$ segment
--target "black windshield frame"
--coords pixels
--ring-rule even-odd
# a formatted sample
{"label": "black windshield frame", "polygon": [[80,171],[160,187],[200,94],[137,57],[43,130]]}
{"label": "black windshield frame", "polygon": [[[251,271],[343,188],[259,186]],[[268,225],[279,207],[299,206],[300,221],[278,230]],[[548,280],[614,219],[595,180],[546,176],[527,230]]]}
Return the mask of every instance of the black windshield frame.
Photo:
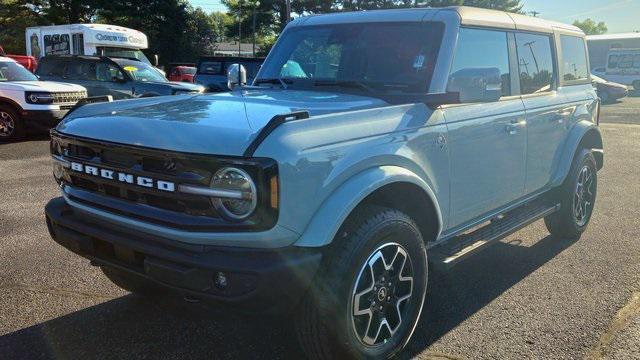
{"label": "black windshield frame", "polygon": [[[442,42],[444,31],[444,24],[440,22],[416,22],[370,22],[345,24],[313,25],[300,26],[287,29],[270,53],[255,80],[279,78],[286,79],[290,89],[312,90],[320,90],[315,84],[325,82],[335,82],[339,83],[350,82],[358,82],[365,86],[337,86],[333,88],[324,85],[321,89],[329,89],[341,92],[374,94],[365,90],[366,86],[375,91],[377,95],[392,93],[427,93],[431,81]],[[398,32],[393,35],[398,36],[415,36],[412,40],[420,46],[420,55],[424,57],[425,68],[415,82],[402,82],[376,81],[372,79],[337,76],[332,78],[322,77],[295,77],[281,76],[283,66],[292,58],[292,54],[301,43],[305,41],[304,32],[311,34],[315,31],[327,31],[336,33],[335,37],[356,31],[360,34],[374,30],[380,33],[384,31],[380,29],[393,29]],[[371,56],[362,55],[352,49],[343,52],[352,59],[346,58],[345,62],[350,61],[365,61],[365,68],[374,60]],[[343,67],[342,60],[336,72],[347,73],[348,67]],[[396,46],[396,44],[384,44],[388,47]],[[389,66],[390,71],[397,69]],[[424,35],[419,38],[416,34]],[[398,49],[403,45],[397,45]],[[378,54],[382,57],[386,54]]]}

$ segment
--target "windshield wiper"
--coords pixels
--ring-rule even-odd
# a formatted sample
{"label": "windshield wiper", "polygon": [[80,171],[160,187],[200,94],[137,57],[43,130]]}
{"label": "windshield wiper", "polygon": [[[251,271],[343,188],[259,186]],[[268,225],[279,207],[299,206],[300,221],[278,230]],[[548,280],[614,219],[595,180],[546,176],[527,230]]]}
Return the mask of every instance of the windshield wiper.
{"label": "windshield wiper", "polygon": [[280,78],[264,78],[260,79],[257,79],[254,81],[254,85],[257,85],[265,83],[278,85],[278,84],[282,86],[282,88],[286,90],[288,88],[288,84],[292,84],[292,81],[287,79],[287,80]]}
{"label": "windshield wiper", "polygon": [[318,80],[314,82],[314,86],[325,86],[329,87],[331,86],[347,88],[354,88],[362,90],[366,92],[372,93],[376,91],[371,87],[362,82],[358,81],[350,80],[335,80],[337,81],[329,80]]}

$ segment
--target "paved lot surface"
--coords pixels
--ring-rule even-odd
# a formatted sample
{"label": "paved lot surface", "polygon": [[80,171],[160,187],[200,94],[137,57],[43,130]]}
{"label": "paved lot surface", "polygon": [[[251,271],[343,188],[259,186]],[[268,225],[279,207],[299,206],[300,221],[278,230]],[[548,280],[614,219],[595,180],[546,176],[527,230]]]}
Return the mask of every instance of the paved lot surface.
{"label": "paved lot surface", "polygon": [[[432,358],[582,358],[586,357],[619,359],[640,358],[640,296],[636,293],[640,288],[640,166],[640,98],[629,98],[618,104],[605,106],[602,113],[602,129],[606,144],[606,167],[599,175],[599,191],[595,214],[589,229],[577,243],[550,238],[541,222],[524,229],[432,282],[423,318],[405,357]],[[48,236],[43,218],[43,205],[57,193],[51,174],[46,138],[0,146],[0,359],[163,358],[212,358],[221,359],[270,358],[301,359],[302,355],[287,322],[277,318],[233,315],[200,305],[174,300],[146,302],[115,287],[87,262],[56,245]]]}

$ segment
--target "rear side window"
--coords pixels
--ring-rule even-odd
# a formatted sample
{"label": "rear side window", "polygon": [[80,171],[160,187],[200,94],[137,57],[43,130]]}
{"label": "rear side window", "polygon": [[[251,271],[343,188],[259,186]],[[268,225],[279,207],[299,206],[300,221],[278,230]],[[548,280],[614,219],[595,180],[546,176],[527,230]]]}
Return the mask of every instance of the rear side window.
{"label": "rear side window", "polygon": [[[562,58],[563,80],[567,82],[580,81],[587,80],[589,77],[589,73],[587,64],[586,49],[584,40],[582,38],[568,35],[561,35]],[[633,63],[633,58],[631,58],[631,63]]]}
{"label": "rear side window", "polygon": [[456,73],[464,71],[467,69],[490,68],[499,68],[502,81],[502,96],[511,96],[509,61],[509,57],[507,33],[502,31],[461,28],[452,68],[449,76],[455,76]]}
{"label": "rear side window", "polygon": [[68,63],[65,73],[65,77],[69,79],[96,81],[96,61],[76,60]]}
{"label": "rear side window", "polygon": [[518,59],[521,94],[531,94],[549,91],[553,90],[554,76],[554,68],[552,51],[551,46],[551,37],[545,35],[541,35],[521,33],[516,33],[516,39]]}
{"label": "rear side window", "polygon": [[64,73],[65,66],[65,62],[61,59],[49,58],[43,58],[40,62],[36,71],[38,75],[43,76],[49,76],[62,77]]}

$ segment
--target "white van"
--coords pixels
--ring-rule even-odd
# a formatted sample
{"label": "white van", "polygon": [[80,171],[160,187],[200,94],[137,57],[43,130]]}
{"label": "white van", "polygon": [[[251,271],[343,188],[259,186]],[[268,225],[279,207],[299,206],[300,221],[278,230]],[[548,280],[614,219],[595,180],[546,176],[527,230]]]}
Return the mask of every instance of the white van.
{"label": "white van", "polygon": [[119,26],[104,24],[70,24],[66,25],[43,26],[27,28],[25,33],[26,39],[26,49],[27,55],[33,56],[38,59],[47,55],[95,55],[113,57],[135,58],[151,65],[151,61],[141,51],[148,48],[147,36],[140,31]]}
{"label": "white van", "polygon": [[634,89],[640,89],[640,49],[622,49],[614,48],[609,51],[607,58],[606,67],[600,67],[593,70],[593,73],[609,81],[627,85],[633,85]]}

